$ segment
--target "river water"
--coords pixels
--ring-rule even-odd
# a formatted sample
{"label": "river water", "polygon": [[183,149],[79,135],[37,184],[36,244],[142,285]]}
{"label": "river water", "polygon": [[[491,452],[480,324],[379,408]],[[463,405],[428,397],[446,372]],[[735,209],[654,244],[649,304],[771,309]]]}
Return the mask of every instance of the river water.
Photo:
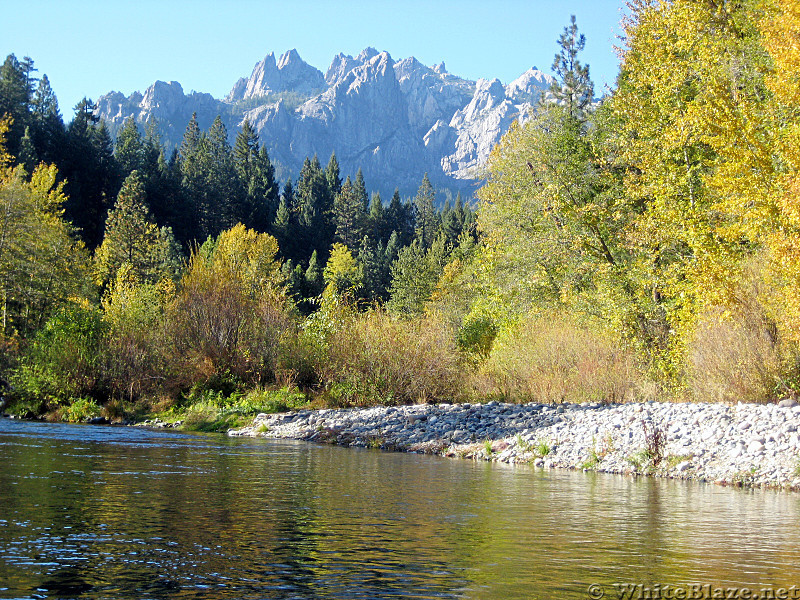
{"label": "river water", "polygon": [[800,586],[800,494],[720,488],[713,485],[559,471],[291,442],[193,435],[143,429],[0,421],[0,598],[48,599],[53,598],[133,599],[146,598],[260,599],[273,598],[369,598],[562,599],[599,597],[600,589],[589,585],[602,586],[606,598],[618,598],[616,585],[670,586],[693,584],[754,589]]}

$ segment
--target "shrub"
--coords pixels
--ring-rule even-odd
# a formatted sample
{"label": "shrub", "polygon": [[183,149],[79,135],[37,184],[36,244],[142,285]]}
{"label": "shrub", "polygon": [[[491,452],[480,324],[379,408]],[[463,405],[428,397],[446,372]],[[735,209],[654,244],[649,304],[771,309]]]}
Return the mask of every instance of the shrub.
{"label": "shrub", "polygon": [[761,311],[753,312],[737,310],[733,315],[718,307],[712,307],[701,315],[688,351],[689,371],[688,381],[690,390],[694,398],[701,401],[742,402],[765,402],[776,399],[776,389],[784,379],[790,376],[792,361],[786,348],[782,347],[774,327]]}
{"label": "shrub", "polygon": [[547,403],[592,401],[617,402],[633,399],[639,387],[642,377],[635,364],[633,354],[605,331],[576,323],[565,314],[529,317],[498,335],[489,358],[483,366],[477,385],[487,395],[499,395],[513,401],[534,401]]}
{"label": "shrub", "polygon": [[778,274],[774,273],[763,256],[757,255],[742,266],[736,285],[722,298],[725,306],[710,306],[699,314],[696,325],[687,344],[687,381],[689,389],[694,398],[701,401],[744,402],[768,402],[788,393],[797,394],[800,377],[800,353],[791,331],[792,322],[780,290],[785,283]]}
{"label": "shrub", "polygon": [[124,397],[131,401],[143,394],[151,394],[163,388],[172,379],[169,372],[169,353],[165,328],[165,310],[174,295],[173,281],[163,280],[157,284],[141,283],[128,277],[129,265],[122,265],[113,284],[109,288],[103,300],[104,318],[109,327],[104,355],[111,393],[116,397]]}
{"label": "shrub", "polygon": [[39,411],[54,407],[73,398],[91,397],[101,398],[105,391],[105,383],[103,379],[101,355],[102,341],[107,329],[98,309],[82,305],[75,304],[66,307],[54,314],[37,334],[23,355],[19,366],[12,374],[12,382],[19,401],[38,404]]}
{"label": "shrub", "polygon": [[422,317],[406,321],[396,319],[381,310],[373,310],[345,321],[344,325],[330,334],[325,351],[316,367],[321,379],[335,401],[350,405],[395,404],[422,402],[455,401],[464,396],[468,382],[464,379],[458,353],[452,340],[441,325],[429,318]]}
{"label": "shrub", "polygon": [[280,342],[286,332],[294,329],[290,303],[283,290],[278,264],[275,259],[277,244],[271,236],[256,233],[240,225],[221,234],[215,241],[208,243],[193,253],[176,300],[168,309],[167,319],[178,360],[187,376],[188,386],[217,374],[227,373],[243,383],[260,383],[274,379],[279,357]]}

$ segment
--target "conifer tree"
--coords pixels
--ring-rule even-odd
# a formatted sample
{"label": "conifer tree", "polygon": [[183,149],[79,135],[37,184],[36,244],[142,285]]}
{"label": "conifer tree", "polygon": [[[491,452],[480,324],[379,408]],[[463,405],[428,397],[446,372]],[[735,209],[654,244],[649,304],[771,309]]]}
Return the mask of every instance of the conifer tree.
{"label": "conifer tree", "polygon": [[124,178],[135,170],[142,171],[145,150],[142,138],[137,125],[133,117],[128,117],[125,121],[117,137],[115,144],[115,156],[120,168],[120,172]]}
{"label": "conifer tree", "polygon": [[392,231],[387,231],[387,222],[384,208],[380,194],[376,191],[372,196],[368,215],[367,226],[368,234],[374,240],[385,243]]}
{"label": "conifer tree", "polygon": [[278,207],[278,186],[275,180],[274,168],[271,163],[266,148],[259,145],[258,137],[248,120],[245,120],[235,142],[233,153],[234,166],[245,192],[244,207],[245,225],[260,232],[266,232],[273,220]]}
{"label": "conifer tree", "polygon": [[353,184],[355,192],[362,204],[364,214],[368,212],[370,208],[369,203],[369,197],[361,168],[359,168]]}
{"label": "conifer tree", "polygon": [[364,236],[361,242],[358,256],[362,277],[361,297],[370,302],[374,302],[380,300],[385,292],[383,266],[384,266],[383,255],[383,249],[368,236]]}
{"label": "conifer tree", "polygon": [[317,251],[314,250],[309,260],[309,264],[305,274],[305,278],[307,297],[314,297],[319,295],[322,293],[324,286],[323,269],[319,262]]}
{"label": "conifer tree", "polygon": [[579,119],[583,119],[593,99],[593,84],[589,76],[589,65],[583,65],[578,58],[578,54],[584,50],[586,40],[583,34],[578,35],[575,15],[572,15],[570,25],[565,28],[558,41],[560,48],[559,53],[555,57],[552,67],[557,79],[552,85],[550,90],[555,100],[566,107],[568,116]]}
{"label": "conifer tree", "polygon": [[362,199],[357,189],[348,176],[335,200],[334,208],[336,227],[336,240],[348,247],[352,251],[356,251],[359,243],[363,235],[365,223],[365,217]]}
{"label": "conifer tree", "polygon": [[426,172],[414,200],[415,222],[416,223],[415,232],[416,238],[420,240],[421,246],[425,251],[432,246],[438,229],[437,215],[434,207],[435,193]]}
{"label": "conifer tree", "polygon": [[97,282],[105,285],[115,278],[118,270],[127,263],[132,273],[140,283],[154,283],[164,278],[175,278],[179,270],[177,248],[170,230],[158,228],[151,220],[147,208],[144,184],[138,171],[134,171],[126,178],[113,209],[109,212],[103,242],[96,252],[95,261]]}
{"label": "conifer tree", "polygon": [[334,151],[329,160],[325,173],[329,191],[332,197],[334,197],[341,191],[342,181],[340,175],[340,168]]}
{"label": "conifer tree", "polygon": [[56,97],[50,85],[47,75],[43,75],[34,94],[32,102],[33,137],[38,157],[42,161],[49,164],[62,164],[65,148],[65,128]]}

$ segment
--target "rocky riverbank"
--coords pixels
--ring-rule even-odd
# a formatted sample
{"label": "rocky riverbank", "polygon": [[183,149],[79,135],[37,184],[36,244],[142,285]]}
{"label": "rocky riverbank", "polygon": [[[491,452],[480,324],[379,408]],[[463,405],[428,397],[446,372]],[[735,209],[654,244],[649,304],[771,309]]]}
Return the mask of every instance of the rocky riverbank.
{"label": "rocky riverbank", "polygon": [[644,474],[744,486],[780,488],[800,491],[800,405],[789,399],[776,405],[672,403],[555,405],[490,403],[482,404],[449,404],[306,411],[258,415],[251,427],[230,431],[228,435],[273,437],[514,463],[530,463],[537,467],[579,469],[621,474]]}

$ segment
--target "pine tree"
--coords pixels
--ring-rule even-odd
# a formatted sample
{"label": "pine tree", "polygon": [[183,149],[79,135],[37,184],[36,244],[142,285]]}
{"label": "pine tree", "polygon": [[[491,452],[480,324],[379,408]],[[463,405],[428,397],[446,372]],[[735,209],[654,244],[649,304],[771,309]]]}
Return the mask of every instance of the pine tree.
{"label": "pine tree", "polygon": [[289,258],[294,255],[295,250],[293,242],[293,221],[286,194],[281,197],[278,209],[274,220],[271,227],[271,233],[277,239],[281,255],[285,258]]}
{"label": "pine tree", "polygon": [[413,205],[406,202],[402,202],[400,196],[399,191],[396,187],[386,212],[387,229],[390,231],[397,231],[401,247],[410,244],[414,236],[414,230],[415,230]]}
{"label": "pine tree", "polygon": [[57,99],[50,85],[47,75],[42,75],[32,101],[32,117],[34,128],[32,133],[37,154],[40,160],[49,164],[62,164],[65,151],[65,136],[66,132]]}
{"label": "pine tree", "polygon": [[552,68],[556,75],[556,80],[551,87],[551,92],[555,100],[566,107],[568,115],[574,118],[583,119],[593,100],[593,84],[589,76],[589,65],[583,65],[578,58],[578,54],[584,50],[586,40],[583,34],[578,35],[575,15],[572,15],[570,25],[565,28],[558,41],[561,50],[555,56]]}
{"label": "pine tree", "polygon": [[215,119],[206,137],[205,151],[206,184],[205,204],[203,212],[206,220],[200,222],[205,234],[216,237],[222,231],[230,228],[244,220],[245,206],[244,194],[237,176],[226,128],[219,115]]}
{"label": "pine tree", "polygon": [[364,213],[366,213],[370,210],[369,203],[369,197],[361,168],[359,168],[354,182],[354,189],[357,196],[361,201]]}
{"label": "pine tree", "polygon": [[321,257],[326,257],[336,229],[332,219],[333,209],[333,198],[331,198],[325,174],[322,170],[317,155],[311,160],[305,160],[298,179],[296,194],[299,230],[298,235],[298,250],[302,253],[296,258],[304,260],[316,249]]}
{"label": "pine tree", "polygon": [[75,107],[76,113],[67,130],[67,141],[64,154],[65,166],[62,173],[67,182],[65,189],[67,193],[66,215],[68,219],[80,229],[82,238],[90,250],[96,248],[102,240],[106,215],[111,203],[116,196],[120,186],[116,161],[113,155],[113,144],[104,123],[101,123],[94,113],[96,107],[90,99],[84,98]]}
{"label": "pine tree", "polygon": [[96,252],[95,260],[97,281],[101,284],[107,284],[115,278],[117,272],[123,265],[127,264],[138,281],[142,283],[155,283],[163,278],[174,278],[179,270],[175,243],[169,230],[160,230],[151,220],[147,210],[144,184],[138,171],[134,171],[126,178],[113,209],[109,213],[103,242]]}
{"label": "pine tree", "polygon": [[341,191],[342,181],[340,175],[340,168],[334,151],[329,160],[325,173],[329,191],[332,197],[334,197]]}
{"label": "pine tree", "polygon": [[365,217],[362,198],[348,176],[334,202],[334,210],[336,226],[336,240],[348,247],[352,251],[356,251],[359,243],[363,235],[365,223]]}
{"label": "pine tree", "polygon": [[28,73],[26,73],[26,67],[18,61],[14,54],[10,54],[0,68],[0,116],[9,114],[12,118],[11,126],[6,138],[6,146],[9,153],[14,156],[18,156],[20,140],[24,134],[25,127],[30,124],[30,117],[29,106],[32,94]]}
{"label": "pine tree", "polygon": [[305,273],[305,278],[307,297],[313,297],[318,296],[322,293],[324,286],[323,270],[319,262],[317,253],[315,249],[312,254],[309,260],[309,265]]}
{"label": "pine tree", "polygon": [[385,292],[383,266],[384,266],[383,255],[383,249],[368,236],[364,236],[361,242],[358,254],[358,258],[362,275],[362,280],[361,297],[370,302],[379,301]]}
{"label": "pine tree", "polygon": [[121,177],[126,177],[135,170],[142,171],[145,150],[142,138],[137,125],[133,117],[128,117],[125,121],[122,128],[117,136],[115,144],[115,156],[120,168]]}
{"label": "pine tree", "polygon": [[39,163],[37,154],[31,134],[30,127],[26,127],[24,134],[20,142],[20,147],[18,161],[21,165],[23,165],[27,173],[33,173],[34,168]]}
{"label": "pine tree", "polygon": [[278,207],[278,186],[275,180],[274,168],[271,163],[266,148],[259,146],[258,137],[248,120],[245,120],[235,142],[233,153],[233,157],[235,168],[245,192],[245,223],[248,227],[260,232],[266,232],[270,224],[273,220]]}
{"label": "pine tree", "polygon": [[415,230],[415,237],[420,240],[421,246],[425,251],[432,246],[438,229],[438,221],[434,205],[435,193],[426,172],[414,199],[415,221],[416,225]]}
{"label": "pine tree", "polygon": [[384,208],[380,194],[377,192],[373,194],[370,205],[367,223],[367,229],[371,238],[382,243],[386,241],[391,233],[391,230],[387,231],[387,222]]}

